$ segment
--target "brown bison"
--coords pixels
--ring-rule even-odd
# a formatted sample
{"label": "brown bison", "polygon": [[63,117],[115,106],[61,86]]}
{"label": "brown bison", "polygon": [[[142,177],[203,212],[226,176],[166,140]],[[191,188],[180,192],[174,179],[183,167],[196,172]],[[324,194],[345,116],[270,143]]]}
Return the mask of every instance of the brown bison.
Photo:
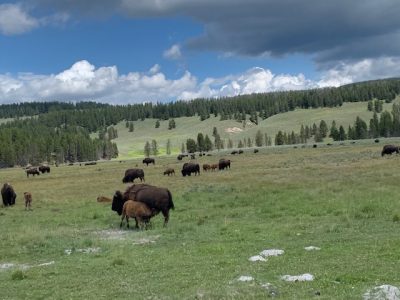
{"label": "brown bison", "polygon": [[191,176],[191,173],[194,173],[196,175],[200,175],[200,168],[199,164],[191,163],[185,163],[183,166],[182,170],[181,172],[183,176]]}
{"label": "brown bison", "polygon": [[25,208],[25,210],[30,209],[31,209],[32,199],[32,194],[29,192],[24,192]]}
{"label": "brown bison", "polygon": [[238,154],[238,151],[235,150],[231,152],[231,155],[235,155]]}
{"label": "brown bison", "polygon": [[382,157],[387,154],[391,154],[395,152],[398,154],[399,153],[399,149],[400,147],[393,145],[384,145],[384,146],[381,153]]}
{"label": "brown bison", "polygon": [[125,172],[124,178],[122,180],[123,183],[134,182],[134,179],[138,178],[142,181],[145,181],[143,169],[139,169],[135,168],[133,169],[127,169]]}
{"label": "brown bison", "polygon": [[211,167],[212,172],[213,171],[217,169],[218,168],[218,164],[212,164]]}
{"label": "brown bison", "polygon": [[27,177],[29,177],[29,175],[33,175],[33,176],[37,175],[41,175],[40,174],[37,168],[31,168],[27,170],[26,169]]}
{"label": "brown bison", "polygon": [[230,167],[231,161],[227,159],[223,159],[223,158],[219,160],[219,162],[218,166],[219,170],[223,170],[229,168],[230,170]]}
{"label": "brown bison", "polygon": [[145,203],[137,201],[129,200],[127,200],[123,205],[121,222],[120,224],[120,228],[122,227],[123,221],[125,218],[127,223],[127,228],[129,228],[129,218],[135,218],[136,222],[136,228],[143,228],[143,224],[145,224],[145,227],[149,222],[151,217],[154,216],[154,211],[149,208]]}
{"label": "brown bison", "polygon": [[203,167],[203,171],[206,171],[211,170],[211,166],[208,164],[203,164],[202,169]]}
{"label": "brown bison", "polygon": [[184,157],[188,157],[188,155],[186,154],[179,154],[177,157],[178,160],[182,160]]}
{"label": "brown bison", "polygon": [[167,168],[163,173],[164,175],[168,175],[169,176],[173,174],[174,176],[175,174],[175,172],[173,168]]}
{"label": "brown bison", "polygon": [[15,201],[17,196],[13,188],[9,183],[5,183],[2,188],[1,191],[1,193],[4,207],[5,206],[11,206],[15,204]]}
{"label": "brown bison", "polygon": [[258,149],[254,149],[253,153],[258,153],[260,151]]}
{"label": "brown bison", "polygon": [[42,174],[45,173],[50,173],[50,167],[48,166],[39,166],[38,170],[39,168],[39,170]]}
{"label": "brown bison", "polygon": [[147,166],[152,163],[154,166],[155,164],[155,160],[156,159],[147,157],[142,161],[144,165],[145,163],[146,165]]}
{"label": "brown bison", "polygon": [[238,153],[239,154],[243,154],[243,150],[239,150]]}
{"label": "brown bison", "polygon": [[112,202],[112,199],[109,198],[104,196],[98,196],[97,198],[97,202],[107,202],[105,203],[109,202]]}
{"label": "brown bison", "polygon": [[138,201],[144,203],[152,210],[154,215],[158,214],[161,211],[164,217],[164,226],[166,226],[168,222],[169,218],[169,210],[174,208],[174,204],[172,200],[172,196],[169,190],[165,188],[158,187],[146,184],[134,184],[128,188],[123,195],[120,191],[116,191],[113,198],[112,205],[112,210],[117,212],[121,216],[123,209],[123,205],[127,200],[131,200]]}

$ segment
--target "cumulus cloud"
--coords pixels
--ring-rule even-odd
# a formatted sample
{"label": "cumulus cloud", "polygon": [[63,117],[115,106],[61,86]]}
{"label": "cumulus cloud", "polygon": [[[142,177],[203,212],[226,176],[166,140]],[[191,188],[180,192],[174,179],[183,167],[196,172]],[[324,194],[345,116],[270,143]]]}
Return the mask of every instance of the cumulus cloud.
{"label": "cumulus cloud", "polygon": [[181,58],[182,57],[181,50],[179,45],[175,44],[170,48],[166,50],[163,52],[163,56],[168,59],[175,60],[177,60]]}
{"label": "cumulus cloud", "polygon": [[5,35],[10,35],[21,34],[29,31],[36,28],[40,25],[39,21],[31,16],[26,12],[23,9],[20,5],[16,4],[0,4],[0,32]]}
{"label": "cumulus cloud", "polygon": [[161,72],[161,68],[157,63],[148,72],[131,72],[120,75],[116,66],[105,66],[97,68],[86,60],[76,62],[71,67],[56,74],[44,75],[25,73],[14,76],[7,74],[0,74],[0,103],[8,103],[26,101],[48,101],[52,100],[67,101],[76,101],[91,100],[115,104],[140,103],[147,101],[159,102],[175,100],[188,100],[196,98],[212,98],[257,93],[291,90],[300,90],[313,88],[337,86],[358,81],[373,79],[377,77],[392,77],[400,73],[400,59],[395,57],[388,57],[376,59],[367,59],[349,64],[343,63],[339,66],[323,72],[321,77],[317,80],[308,79],[302,74],[274,74],[271,70],[257,67],[248,70],[240,74],[232,74],[217,78],[207,78],[201,82],[187,70],[180,78],[171,79]]}

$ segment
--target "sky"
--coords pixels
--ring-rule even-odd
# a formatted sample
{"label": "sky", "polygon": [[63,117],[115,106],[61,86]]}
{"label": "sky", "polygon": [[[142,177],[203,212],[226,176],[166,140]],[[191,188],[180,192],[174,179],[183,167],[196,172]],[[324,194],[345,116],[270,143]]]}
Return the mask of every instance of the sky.
{"label": "sky", "polygon": [[400,76],[400,0],[338,0],[332,1],[310,0],[84,0],[36,0],[14,1],[0,0],[0,104],[31,101],[92,101],[114,104],[131,104],[147,102],[165,102],[198,98],[212,98],[273,91],[292,90],[338,86],[354,82]]}

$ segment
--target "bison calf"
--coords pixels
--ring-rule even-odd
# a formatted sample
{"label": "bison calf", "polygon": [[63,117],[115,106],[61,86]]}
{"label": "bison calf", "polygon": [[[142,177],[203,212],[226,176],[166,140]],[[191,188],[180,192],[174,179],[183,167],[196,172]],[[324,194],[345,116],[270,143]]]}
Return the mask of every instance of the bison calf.
{"label": "bison calf", "polygon": [[106,203],[110,202],[111,204],[112,200],[112,199],[109,198],[104,196],[98,196],[97,198],[97,202],[108,202]]}
{"label": "bison calf", "polygon": [[129,228],[129,218],[135,218],[136,220],[136,228],[141,227],[139,228],[143,228],[144,223],[146,225],[148,224],[150,219],[154,214],[152,210],[145,204],[142,202],[135,201],[131,200],[127,200],[123,205],[122,216],[120,226],[121,228],[125,217],[127,224],[127,228]]}
{"label": "bison calf", "polygon": [[165,175],[166,175],[170,176],[171,174],[175,175],[175,173],[174,169],[170,168],[168,168],[162,173]]}
{"label": "bison calf", "polygon": [[31,209],[32,199],[32,194],[29,192],[24,192],[25,206],[25,210],[30,209]]}

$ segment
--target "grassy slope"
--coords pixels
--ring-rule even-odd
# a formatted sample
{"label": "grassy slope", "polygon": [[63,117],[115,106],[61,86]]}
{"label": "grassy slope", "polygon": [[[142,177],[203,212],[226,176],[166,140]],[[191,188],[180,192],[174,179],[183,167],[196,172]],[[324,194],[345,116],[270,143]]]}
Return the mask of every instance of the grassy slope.
{"label": "grassy slope", "polygon": [[[100,163],[94,166],[64,166],[53,168],[50,174],[27,179],[22,169],[0,169],[0,177],[14,186],[18,195],[16,207],[0,209],[0,264],[9,263],[34,265],[54,261],[54,265],[30,268],[22,271],[26,278],[22,280],[14,279],[18,268],[0,270],[1,299],[106,299],[128,297],[138,299],[265,299],[271,292],[260,285],[269,282],[281,299],[311,299],[317,291],[321,294],[317,299],[358,299],[369,288],[383,284],[400,285],[398,274],[400,253],[399,223],[392,220],[400,215],[398,156],[380,158],[381,145],[355,145],[297,149],[290,147],[263,148],[258,154],[247,152],[240,156],[233,156],[232,170],[210,173],[202,173],[199,177],[161,176],[164,167],[171,166],[178,172],[182,164],[171,157],[158,158],[155,166],[144,167],[148,183],[167,187],[171,190],[176,208],[172,213],[168,228],[162,228],[162,216],[154,217],[152,230],[140,232],[130,230],[125,240],[104,239],[103,229],[113,232],[119,228],[119,217],[111,211],[109,204],[98,204],[95,199],[100,194],[111,196],[115,190],[124,188],[121,179],[125,169],[140,164],[139,160],[122,163],[116,161]],[[271,258],[266,262],[248,262],[249,257],[271,248],[286,250],[284,256]],[[312,282],[285,283],[279,277],[286,274],[297,275],[310,272],[316,279]],[[23,191],[31,191],[33,195],[33,211],[24,211],[22,197]],[[97,246],[102,250],[95,254],[74,253],[66,255],[64,249],[77,249]],[[242,275],[252,275],[256,280],[252,283],[240,283],[235,280]],[[220,155],[200,158],[199,163],[218,161]],[[154,243],[134,245],[139,239],[156,239]],[[322,248],[316,252],[307,252],[303,248],[312,245]]]}
{"label": "grassy slope", "polygon": [[[161,126],[156,130],[155,125],[156,119],[147,119],[143,121],[134,122],[135,131],[131,134],[125,126],[125,121],[117,125],[119,138],[113,141],[117,143],[120,154],[120,159],[139,157],[143,157],[143,149],[146,142],[155,139],[159,146],[161,154],[165,154],[165,150],[167,139],[171,140],[173,154],[180,152],[182,143],[188,138],[192,138],[196,139],[198,133],[208,134],[212,140],[212,133],[213,127],[217,127],[219,133],[226,143],[229,138],[233,140],[235,147],[240,139],[251,137],[253,140],[258,129],[267,134],[273,139],[279,130],[290,132],[293,130],[298,134],[301,124],[308,125],[319,124],[320,120],[325,120],[329,126],[334,119],[338,126],[342,125],[346,128],[355,121],[356,117],[359,116],[368,123],[372,116],[372,112],[367,112],[367,102],[359,102],[357,103],[344,103],[342,107],[311,109],[306,110],[302,109],[276,115],[260,122],[258,126],[250,124],[243,128],[241,123],[231,120],[219,121],[219,117],[212,117],[202,122],[200,122],[198,117],[185,117],[176,119],[177,128],[173,130],[168,130],[168,121],[161,121]],[[225,130],[236,126],[244,131],[237,133],[227,133]],[[384,104],[384,110],[391,111],[392,104]]]}

